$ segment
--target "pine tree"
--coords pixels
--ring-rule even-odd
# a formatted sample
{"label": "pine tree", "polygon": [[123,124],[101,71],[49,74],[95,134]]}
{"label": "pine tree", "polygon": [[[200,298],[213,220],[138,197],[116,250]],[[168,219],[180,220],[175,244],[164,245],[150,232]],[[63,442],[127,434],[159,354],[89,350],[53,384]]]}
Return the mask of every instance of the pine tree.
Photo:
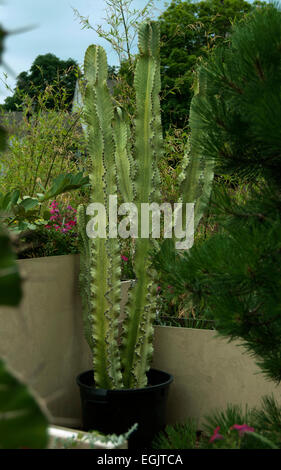
{"label": "pine tree", "polygon": [[219,228],[217,232],[202,243],[196,244],[187,253],[165,253],[166,245],[160,256],[167,282],[173,285],[175,293],[189,292],[194,302],[204,302],[205,312],[214,317],[217,332],[231,340],[238,339],[255,359],[267,377],[279,383],[281,378],[281,161],[281,11],[278,5],[272,4],[257,10],[247,17],[244,22],[234,27],[228,44],[216,49],[199,70],[200,81],[206,86],[206,93],[194,99],[194,119],[190,126],[195,130],[193,144],[206,158],[215,159],[216,173],[240,180],[239,198],[236,192],[216,184],[212,195],[211,208],[215,213]]}

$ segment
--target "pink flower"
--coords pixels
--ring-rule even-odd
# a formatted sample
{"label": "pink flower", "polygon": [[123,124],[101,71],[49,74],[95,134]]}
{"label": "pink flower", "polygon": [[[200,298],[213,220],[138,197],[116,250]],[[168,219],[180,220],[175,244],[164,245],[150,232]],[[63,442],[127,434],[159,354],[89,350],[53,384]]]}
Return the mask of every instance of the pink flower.
{"label": "pink flower", "polygon": [[245,432],[254,432],[254,428],[247,425],[248,424],[237,425],[239,424],[235,424],[229,429],[234,429],[238,431],[239,432],[239,436],[243,436]]}
{"label": "pink flower", "polygon": [[50,212],[52,214],[57,214],[58,215],[59,214],[59,210],[57,209],[51,209]]}
{"label": "pink flower", "polygon": [[161,289],[161,286],[157,286],[157,291],[158,293]]}
{"label": "pink flower", "polygon": [[126,262],[129,260],[126,256],[121,255],[122,260]]}
{"label": "pink flower", "polygon": [[77,223],[77,219],[75,215],[78,212],[69,204],[66,209],[62,208],[54,199],[50,205],[50,221],[53,224],[48,224],[48,228],[52,228],[63,233],[65,233],[73,229]]}
{"label": "pink flower", "polygon": [[214,441],[219,439],[223,439],[223,436],[221,434],[220,435],[218,431],[220,430],[220,426],[219,426],[215,428],[214,433],[210,439],[209,441],[210,443]]}

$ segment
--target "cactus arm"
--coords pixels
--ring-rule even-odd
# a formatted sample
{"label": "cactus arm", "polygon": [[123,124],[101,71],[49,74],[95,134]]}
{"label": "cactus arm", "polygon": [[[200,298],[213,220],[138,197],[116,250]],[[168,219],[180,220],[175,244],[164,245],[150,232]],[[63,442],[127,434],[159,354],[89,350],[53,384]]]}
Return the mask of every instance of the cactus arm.
{"label": "cactus arm", "polygon": [[[122,382],[121,365],[118,344],[118,329],[120,313],[121,291],[121,283],[120,279],[121,269],[120,249],[118,239],[107,237],[107,239],[102,241],[102,255],[100,258],[105,270],[106,282],[105,281],[106,290],[105,297],[107,301],[107,308],[104,312],[105,333],[105,337],[107,360],[107,373],[111,382],[111,388],[122,388]],[[112,128],[112,123],[114,116],[114,112],[112,100],[107,84],[107,78],[108,68],[106,54],[103,48],[99,47],[97,49],[98,64],[97,73],[97,79],[95,84],[96,102],[96,109],[103,140],[103,159],[105,170],[104,184],[105,184],[104,192],[107,211],[109,214],[109,196],[117,194],[116,178],[115,151],[115,147]]]}
{"label": "cactus arm", "polygon": [[200,98],[205,95],[207,85],[205,78],[200,70],[194,85],[194,95],[191,102],[190,113],[190,118],[191,136],[187,146],[186,153],[183,162],[182,172],[180,178],[182,182],[181,187],[182,197],[181,199],[183,203],[195,203],[194,220],[194,230],[196,230],[209,202],[214,174],[214,162],[206,159],[202,155],[199,147],[197,143],[197,138],[201,131],[198,127],[197,122],[196,103],[199,97]]}
{"label": "cactus arm", "polygon": [[202,217],[206,211],[206,209],[208,206],[211,194],[212,189],[212,185],[214,177],[214,161],[210,159],[205,162],[203,174],[202,190],[200,196],[196,202],[195,207],[194,220],[194,224],[196,230]]}
{"label": "cactus arm", "polygon": [[[93,351],[93,361],[96,386],[102,388],[122,388],[121,366],[117,342],[118,322],[120,307],[120,256],[115,256],[118,249],[118,241],[114,239],[106,239],[98,237],[90,240],[91,252],[91,269],[92,335],[94,344]],[[107,74],[107,65],[105,52],[101,47],[90,46],[86,52],[84,67],[87,83],[85,97],[85,119],[87,124],[88,140],[88,151],[92,161],[92,172],[91,176],[92,192],[92,201],[102,203],[108,208],[108,195],[116,193],[115,179],[114,154],[114,144],[111,129],[111,123],[113,116],[113,108],[106,82]]]}
{"label": "cactus arm", "polygon": [[[154,190],[153,182],[157,176],[154,168],[155,153],[161,145],[161,138],[157,134],[159,123],[154,117],[157,112],[156,101],[159,84],[155,79],[157,68],[159,40],[158,26],[154,23],[141,25],[139,32],[139,45],[140,55],[136,66],[135,77],[136,102],[137,106],[136,129],[136,174],[135,185],[136,195],[135,202],[138,208],[140,217],[140,203],[145,202],[151,202]],[[135,269],[137,281],[129,294],[129,301],[127,309],[127,316],[124,326],[122,350],[122,358],[124,385],[131,388],[143,387],[147,384],[146,372],[149,368],[152,357],[153,349],[152,341],[153,335],[153,323],[155,316],[154,275],[150,260],[151,240],[143,238],[136,238]]]}
{"label": "cactus arm", "polygon": [[118,170],[117,174],[118,182],[118,186],[120,190],[121,195],[124,202],[132,202],[134,197],[133,190],[132,179],[133,167],[133,163],[129,148],[130,130],[129,125],[125,119],[124,114],[120,108],[117,108],[115,112],[115,118],[113,122],[113,129],[115,145],[115,163]]}
{"label": "cactus arm", "polygon": [[91,313],[92,306],[91,301],[91,286],[90,263],[90,240],[87,236],[86,231],[86,212],[85,208],[82,204],[78,206],[77,213],[77,217],[79,237],[80,265],[79,282],[81,291],[82,307],[82,314],[84,327],[84,331],[85,337],[88,343],[91,350],[92,350],[94,345],[92,336]]}
{"label": "cactus arm", "polygon": [[152,52],[155,62],[155,71],[154,84],[152,96],[152,105],[153,119],[152,123],[153,129],[153,137],[152,146],[154,154],[154,158],[152,163],[153,167],[153,191],[151,199],[155,202],[161,202],[161,194],[160,190],[161,184],[161,179],[158,164],[159,160],[163,157],[164,152],[161,116],[160,97],[161,87],[160,62],[160,31],[159,27],[152,23],[153,32],[152,37]]}

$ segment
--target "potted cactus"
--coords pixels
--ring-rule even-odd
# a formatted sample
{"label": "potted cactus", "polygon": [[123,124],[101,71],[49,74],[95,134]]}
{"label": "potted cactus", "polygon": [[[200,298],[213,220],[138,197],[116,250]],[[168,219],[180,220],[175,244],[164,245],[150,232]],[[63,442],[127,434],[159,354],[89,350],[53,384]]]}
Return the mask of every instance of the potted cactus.
{"label": "potted cactus", "polygon": [[[83,101],[89,154],[92,161],[92,173],[90,177],[92,189],[92,202],[87,209],[83,206],[78,207],[78,222],[81,246],[80,265],[80,277],[85,335],[93,355],[93,370],[80,374],[77,379],[82,401],[83,426],[85,430],[93,429],[106,433],[125,433],[134,423],[138,423],[138,430],[129,438],[129,447],[147,447],[154,436],[165,424],[165,407],[168,389],[174,377],[166,372],[150,369],[153,351],[153,326],[156,310],[156,274],[153,269],[150,256],[152,245],[151,237],[140,237],[141,217],[141,205],[160,201],[158,162],[162,152],[162,136],[159,95],[160,91],[159,26],[155,21],[139,25],[139,51],[135,71],[134,82],[136,97],[136,118],[134,128],[134,145],[131,147],[130,124],[123,111],[116,106],[107,86],[107,61],[104,48],[93,45],[86,50],[84,65],[84,74],[86,85]],[[133,204],[138,210],[134,260],[136,278],[131,287],[120,334],[121,266],[120,250],[116,227],[113,227],[111,213],[117,193],[124,203]],[[199,157],[194,159],[185,172],[200,180],[202,173],[202,167]],[[183,202],[192,202],[196,185],[187,187],[183,177]],[[102,222],[96,218],[90,219],[100,206],[106,208]],[[208,190],[211,178],[207,179]]]}

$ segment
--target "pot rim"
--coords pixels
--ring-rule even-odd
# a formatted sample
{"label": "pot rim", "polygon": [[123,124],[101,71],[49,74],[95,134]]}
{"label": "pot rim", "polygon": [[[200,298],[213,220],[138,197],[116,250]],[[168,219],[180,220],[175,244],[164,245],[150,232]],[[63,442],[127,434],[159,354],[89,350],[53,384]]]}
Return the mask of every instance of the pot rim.
{"label": "pot rim", "polygon": [[79,374],[76,378],[76,382],[79,386],[89,390],[94,391],[95,390],[98,394],[103,395],[112,394],[110,393],[116,394],[129,393],[138,392],[142,392],[144,393],[160,387],[164,387],[169,385],[174,381],[174,376],[168,372],[157,369],[152,368],[147,372],[159,372],[168,376],[168,379],[163,382],[157,384],[151,385],[147,385],[146,387],[138,388],[133,388],[111,389],[97,388],[91,385],[84,384],[81,379],[82,376],[89,373],[94,371],[92,369],[85,371]]}

